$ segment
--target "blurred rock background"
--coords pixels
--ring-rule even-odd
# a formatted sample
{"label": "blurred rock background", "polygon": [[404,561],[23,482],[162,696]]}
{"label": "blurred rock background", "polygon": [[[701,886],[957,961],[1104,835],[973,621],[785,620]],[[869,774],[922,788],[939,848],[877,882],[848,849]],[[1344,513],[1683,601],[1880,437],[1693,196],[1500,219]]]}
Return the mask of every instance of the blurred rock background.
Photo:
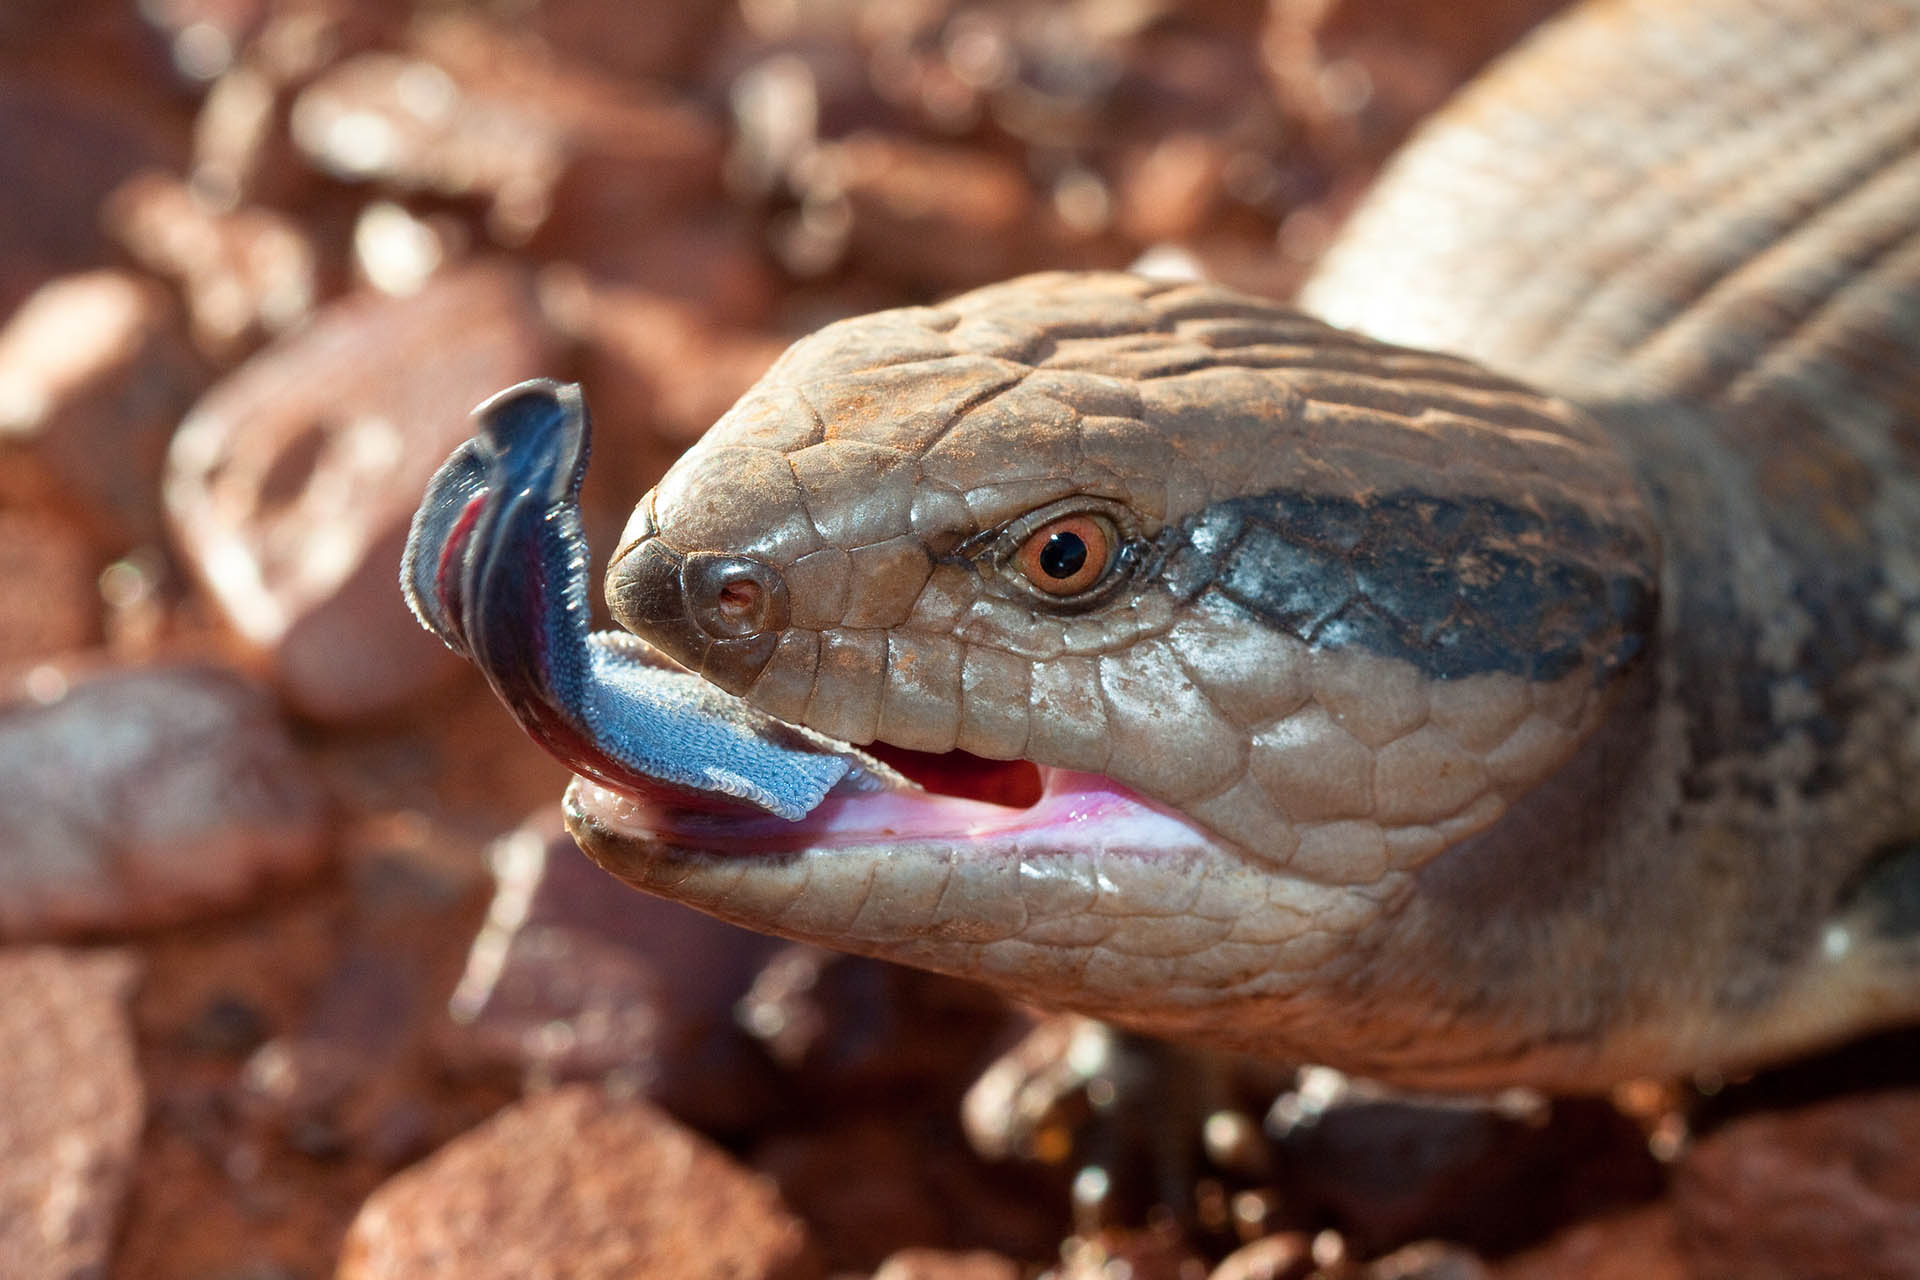
{"label": "blurred rock background", "polygon": [[[1052,266],[1116,266],[1176,246],[1226,283],[1284,298],[1394,143],[1471,72],[1559,5],[1543,0],[5,0],[0,35],[0,1030],[0,1275],[255,1280],[388,1276],[1093,1277],[1851,1276],[1920,1274],[1920,1105],[1910,1036],[1702,1101],[1647,1087],[1608,1102],[1432,1107],[1329,1077],[1216,1072],[1207,1136],[1075,1140],[1110,1091],[1059,1065],[1075,1034],[959,984],[758,939],[615,887],[572,850],[552,809],[565,778],[406,613],[395,585],[399,548],[423,483],[491,391],[536,373],[582,381],[597,421],[588,531],[604,550],[637,495],[795,336],[830,320]],[[967,1104],[975,1142],[1025,1157],[984,1162],[962,1134],[962,1095],[998,1053],[1012,1051]]]}

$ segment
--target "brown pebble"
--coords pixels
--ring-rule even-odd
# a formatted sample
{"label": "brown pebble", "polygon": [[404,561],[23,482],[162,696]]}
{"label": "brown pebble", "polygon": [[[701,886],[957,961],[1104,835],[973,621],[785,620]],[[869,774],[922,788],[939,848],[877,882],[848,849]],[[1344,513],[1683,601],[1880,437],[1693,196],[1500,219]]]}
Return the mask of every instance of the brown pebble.
{"label": "brown pebble", "polygon": [[908,1248],[889,1256],[873,1274],[872,1280],[1019,1280],[1022,1273],[1018,1263],[999,1254],[986,1251],[955,1252],[929,1248]]}
{"label": "brown pebble", "polygon": [[639,1275],[674,1280],[810,1280],[822,1273],[803,1224],[784,1207],[768,1184],[646,1102],[611,1100],[591,1086],[571,1086],[515,1105],[385,1184],[368,1199],[347,1235],[336,1280],[376,1280],[436,1274],[471,1280],[518,1280],[530,1276],[565,1276],[573,1280],[625,1280]]}
{"label": "brown pebble", "polygon": [[1206,1264],[1176,1230],[1152,1227],[1105,1230],[1094,1236],[1076,1236],[1061,1244],[1061,1265],[1050,1274],[1057,1280],[1109,1280],[1117,1274],[1135,1280],[1195,1280],[1206,1275]]}
{"label": "brown pebble", "polygon": [[75,1280],[108,1275],[116,1232],[145,1117],[146,1102],[135,1058],[133,1031],[126,1006],[139,969],[132,954],[114,951],[75,951],[35,947],[0,951],[0,1064],[0,1268],[10,1280]]}
{"label": "brown pebble", "polygon": [[232,674],[210,667],[184,665],[103,673],[84,680],[49,666],[28,674],[25,694],[0,707],[0,830],[7,833],[6,856],[0,860],[0,937],[43,937],[83,931],[132,929],[185,919],[243,902],[269,880],[296,877],[315,868],[326,848],[326,798],[262,692]]}
{"label": "brown pebble", "polygon": [[454,1021],[445,1034],[449,1055],[463,1067],[501,1063],[548,1081],[621,1079],[637,1085],[646,1096],[709,1130],[740,1131],[767,1120],[779,1097],[765,1056],[735,1021],[734,1009],[766,958],[783,944],[620,885],[586,857],[565,832],[557,811],[549,808],[494,844],[489,859],[499,880],[486,924],[474,942],[465,973],[451,1000]]}
{"label": "brown pebble", "polygon": [[1291,1232],[1267,1236],[1243,1246],[1227,1256],[1209,1275],[1208,1280],[1305,1280],[1314,1270],[1310,1239],[1303,1233]]}
{"label": "brown pebble", "polygon": [[1425,1241],[1405,1246],[1367,1264],[1362,1274],[1364,1280],[1491,1280],[1490,1268],[1472,1251],[1460,1246],[1438,1241]]}
{"label": "brown pebble", "polygon": [[397,189],[488,201],[491,231],[503,244],[522,244],[552,218],[575,229],[544,228],[550,244],[579,237],[579,226],[626,230],[718,191],[722,143],[718,129],[696,111],[625,82],[556,59],[535,41],[479,20],[448,17],[415,26],[412,53],[374,52],[350,58],[329,69],[299,95],[291,115],[294,140],[316,166],[340,178],[380,181]]}
{"label": "brown pebble", "polygon": [[0,468],[18,471],[5,482],[10,490],[28,486],[31,497],[61,503],[86,519],[106,543],[124,546],[160,538],[161,522],[157,491],[167,439],[208,376],[179,331],[178,308],[162,287],[124,271],[100,270],[61,278],[40,288],[0,327]]}
{"label": "brown pebble", "polygon": [[195,341],[202,351],[215,359],[233,359],[265,339],[293,328],[311,315],[318,287],[315,249],[300,224],[284,214],[262,208],[221,209],[207,206],[187,184],[163,173],[148,173],[130,180],[111,195],[102,215],[111,233],[142,266],[179,284],[187,300]]}
{"label": "brown pebble", "polygon": [[1548,1242],[1506,1260],[1496,1271],[1497,1280],[1689,1280],[1692,1274],[1679,1250],[1671,1206],[1659,1204],[1580,1223],[1560,1233]]}
{"label": "brown pebble", "polygon": [[1699,1142],[1682,1163],[1673,1191],[1678,1233],[1692,1275],[1700,1280],[1794,1277],[1798,1280],[1875,1276],[1920,1276],[1920,1092],[1907,1090],[1858,1094],[1788,1111],[1763,1111],[1741,1118]]}

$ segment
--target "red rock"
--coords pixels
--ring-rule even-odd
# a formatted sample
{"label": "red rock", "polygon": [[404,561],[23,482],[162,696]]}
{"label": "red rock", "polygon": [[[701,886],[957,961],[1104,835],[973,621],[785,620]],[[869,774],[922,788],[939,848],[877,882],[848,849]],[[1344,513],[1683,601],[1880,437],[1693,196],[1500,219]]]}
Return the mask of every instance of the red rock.
{"label": "red rock", "polygon": [[985,1251],[952,1252],[927,1248],[908,1248],[891,1255],[873,1273],[872,1280],[1019,1280],[1023,1270],[1018,1263],[999,1254]]}
{"label": "red rock", "polygon": [[1096,122],[1105,133],[1139,140],[1173,138],[1189,133],[1204,134],[1231,146],[1267,149],[1286,144],[1285,129],[1256,43],[1265,15],[1231,1],[1213,6],[1213,12],[1190,22],[1149,24],[1127,43],[1125,71],[1111,91],[1113,100]]}
{"label": "red rock", "polygon": [[124,272],[103,270],[63,278],[36,291],[0,329],[0,466],[19,469],[9,483],[30,485],[42,495],[78,507],[106,542],[122,545],[159,538],[161,528],[157,492],[167,438],[207,375],[178,333],[177,309],[161,287]]}
{"label": "red rock", "polygon": [[[358,0],[303,0],[296,4],[259,5],[255,0],[237,0],[244,10],[201,20],[199,31],[190,15],[204,0],[170,0],[158,20],[168,27],[176,49],[201,47],[214,56],[200,58],[199,79],[212,77],[194,123],[191,187],[211,207],[224,212],[246,205],[296,210],[306,214],[309,229],[332,220],[327,210],[338,200],[304,161],[290,134],[289,117],[294,95],[329,65],[343,58],[396,43],[402,36],[409,7]],[[216,8],[232,0],[212,0]]]}
{"label": "red rock", "polygon": [[306,321],[315,305],[317,268],[314,249],[300,225],[285,215],[261,208],[213,209],[200,200],[187,185],[163,173],[149,173],[130,180],[110,196],[103,215],[111,234],[146,268],[179,284],[186,296],[196,342],[207,355],[224,360]]}
{"label": "red rock", "polygon": [[374,1280],[435,1274],[482,1280],[547,1276],[591,1280],[644,1276],[670,1280],[807,1280],[822,1274],[802,1223],[787,1211],[767,1184],[647,1103],[613,1101],[589,1086],[573,1086],[515,1105],[382,1186],[365,1204],[346,1237],[337,1280]]}
{"label": "red rock", "polygon": [[347,719],[394,707],[450,673],[457,661],[409,615],[396,584],[407,525],[433,470],[470,431],[468,413],[476,403],[513,382],[552,370],[550,344],[524,273],[482,264],[437,277],[411,298],[357,297],[328,308],[308,327],[263,351],[212,389],[183,422],[168,455],[165,501],[173,533],[189,565],[230,624],[270,665],[286,696],[302,711],[322,719]]}
{"label": "red rock", "polygon": [[28,696],[0,706],[0,831],[6,832],[6,856],[0,859],[0,936],[17,938],[145,927],[188,918],[243,902],[267,881],[307,874],[326,849],[325,800],[265,695],[218,668],[182,666],[102,673],[73,681],[52,667],[39,669],[27,679]]}
{"label": "red rock", "polygon": [[314,165],[335,177],[358,181],[376,180],[398,189],[505,203],[504,217],[516,220],[523,235],[547,215],[546,203],[563,155],[564,137],[558,123],[537,112],[466,93],[443,68],[427,60],[383,50],[360,55],[330,69],[300,94],[292,114],[293,139]]}
{"label": "red rock", "polygon": [[563,829],[557,811],[547,811],[495,844],[490,858],[498,880],[496,895],[450,1007],[460,1031],[450,1039],[450,1050],[461,1063],[504,1062],[540,1079],[616,1079],[707,1129],[738,1132],[766,1119],[778,1100],[766,1058],[734,1020],[734,1008],[767,956],[783,944],[621,886],[584,856]]}
{"label": "red rock", "polygon": [[285,127],[287,93],[278,76],[250,62],[230,67],[211,83],[196,120],[191,170],[192,188],[216,209],[238,208],[242,203],[272,201],[283,208],[297,205],[311,171],[300,165]]}
{"label": "red rock", "polygon": [[1208,1280],[1307,1280],[1314,1270],[1310,1240],[1305,1234],[1295,1232],[1264,1237],[1243,1246],[1227,1256],[1209,1275]]}
{"label": "red rock", "polygon": [[285,1033],[263,1042],[246,1058],[232,1107],[269,1151],[289,1150],[320,1161],[370,1161],[383,1172],[431,1147],[435,1132],[448,1136],[432,1104],[441,1091],[423,1079],[437,1075],[440,1065],[431,1037],[444,1022],[444,991],[450,985],[462,935],[473,927],[475,896],[465,891],[472,874],[426,846],[426,831],[417,845],[391,826],[392,838],[381,840],[371,828],[388,825],[375,822],[348,833],[342,842],[352,896],[325,972],[309,980],[301,1013]]}
{"label": "red rock", "polygon": [[137,5],[125,5],[106,0],[9,0],[0,16],[0,78],[36,82],[70,96],[71,103],[105,108],[133,128],[170,143],[182,139],[192,111],[164,48]]}
{"label": "red rock", "polygon": [[1061,1264],[1049,1274],[1057,1280],[1105,1280],[1117,1274],[1136,1280],[1184,1280],[1205,1275],[1206,1265],[1194,1248],[1182,1239],[1179,1230],[1167,1228],[1145,1228],[1103,1231],[1095,1237],[1077,1236],[1060,1245]]}
{"label": "red rock", "polygon": [[[886,74],[856,39],[857,10],[843,6],[798,4],[778,16],[795,24],[794,31],[777,31],[773,5],[754,12],[715,57],[712,95],[729,103],[731,134],[726,169],[727,189],[738,199],[757,203],[807,189],[814,155],[822,139],[872,129],[898,133],[905,125],[893,103],[913,92],[898,85],[900,67],[889,65]],[[949,6],[942,3],[907,10],[894,6],[887,19],[938,20]]]}
{"label": "red rock", "polygon": [[1495,1271],[1499,1280],[1688,1280],[1691,1275],[1676,1239],[1672,1207],[1662,1203],[1576,1225],[1544,1244],[1509,1259]]}
{"label": "red rock", "polygon": [[401,189],[490,202],[492,232],[505,243],[520,244],[544,226],[549,244],[625,231],[662,212],[718,192],[721,148],[719,129],[697,112],[630,85],[557,61],[537,44],[480,22],[452,18],[416,26],[413,53],[368,53],[337,64],[300,93],[291,118],[295,141],[318,167],[348,180],[376,180]]}
{"label": "red rock", "polygon": [[134,957],[122,952],[16,948],[0,952],[0,1065],[0,1257],[9,1280],[66,1280],[107,1275],[124,1198],[139,1147],[146,1107],[126,1004],[138,973]]}
{"label": "red rock", "polygon": [[862,1105],[883,1091],[911,1094],[950,1122],[954,1100],[1007,1016],[1003,1003],[968,984],[774,941],[622,887],[584,857],[564,833],[554,812],[544,811],[495,845],[490,857],[500,884],[452,1003],[455,1026],[445,1038],[448,1057],[461,1068],[506,1064],[536,1080],[611,1079],[711,1131],[739,1133],[768,1121],[780,1104],[802,1096],[811,1110]]}
{"label": "red rock", "polygon": [[101,628],[101,599],[93,587],[99,561],[85,536],[72,522],[49,514],[0,509],[0,667],[44,658],[97,642]]}
{"label": "red rock", "polygon": [[1431,1241],[1409,1245],[1367,1263],[1361,1274],[1364,1280],[1490,1280],[1491,1272],[1485,1263],[1470,1250],[1443,1242]]}
{"label": "red rock", "polygon": [[344,1104],[373,1077],[391,1069],[427,1004],[412,957],[396,947],[378,947],[362,937],[351,940],[316,996],[303,1026],[294,1034],[268,1041],[248,1057],[242,1077],[249,1114],[287,1135],[336,1126]]}
{"label": "red rock", "polygon": [[1679,1239],[1692,1275],[1699,1280],[1719,1278],[1819,1280],[1825,1277],[1920,1277],[1920,1090],[1855,1094],[1792,1110],[1759,1112],[1739,1119],[1700,1141],[1681,1164],[1672,1196]]}
{"label": "red rock", "polygon": [[62,11],[72,6],[62,0],[16,0],[16,3],[0,8],[0,35],[9,41],[43,36],[58,25],[59,19],[66,16]]}

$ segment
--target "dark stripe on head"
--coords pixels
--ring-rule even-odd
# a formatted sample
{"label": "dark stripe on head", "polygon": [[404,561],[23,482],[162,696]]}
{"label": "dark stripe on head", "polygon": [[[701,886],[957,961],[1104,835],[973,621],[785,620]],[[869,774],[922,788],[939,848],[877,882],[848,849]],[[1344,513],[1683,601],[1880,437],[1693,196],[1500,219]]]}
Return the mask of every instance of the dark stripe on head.
{"label": "dark stripe on head", "polygon": [[1642,650],[1656,609],[1653,549],[1637,530],[1599,521],[1570,504],[1531,509],[1483,496],[1448,498],[1405,491],[1365,499],[1279,492],[1218,502],[1162,535],[1159,573],[1171,588],[1188,599],[1212,590],[1272,626],[1322,648],[1360,648],[1409,662],[1436,679],[1502,671],[1551,682],[1588,665],[1599,683]]}

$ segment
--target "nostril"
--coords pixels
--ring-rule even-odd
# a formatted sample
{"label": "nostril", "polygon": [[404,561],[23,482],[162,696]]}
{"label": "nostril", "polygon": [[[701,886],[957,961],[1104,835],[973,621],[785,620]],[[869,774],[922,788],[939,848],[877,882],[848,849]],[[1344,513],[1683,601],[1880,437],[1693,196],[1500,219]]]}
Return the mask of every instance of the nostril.
{"label": "nostril", "polygon": [[786,584],[777,570],[761,562],[743,557],[708,554],[689,555],[681,570],[689,616],[698,626],[716,638],[749,637],[785,628],[788,618]]}
{"label": "nostril", "polygon": [[742,580],[730,583],[720,589],[716,602],[716,609],[722,619],[735,625],[750,624],[760,606],[762,593],[757,585],[750,581]]}
{"label": "nostril", "polygon": [[606,598],[616,620],[652,646],[730,692],[741,693],[751,686],[772,656],[789,621],[788,589],[779,570],[748,557],[706,553],[684,554],[671,548],[654,533],[641,536],[609,569]]}

